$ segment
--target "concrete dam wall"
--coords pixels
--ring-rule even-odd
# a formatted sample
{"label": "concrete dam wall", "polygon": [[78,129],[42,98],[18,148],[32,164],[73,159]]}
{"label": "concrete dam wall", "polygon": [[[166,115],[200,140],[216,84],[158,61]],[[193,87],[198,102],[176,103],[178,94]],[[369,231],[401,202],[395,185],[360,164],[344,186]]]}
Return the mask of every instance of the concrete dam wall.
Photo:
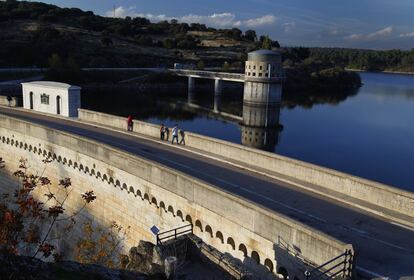
{"label": "concrete dam wall", "polygon": [[[114,221],[130,228],[124,247],[129,248],[136,245],[140,239],[155,242],[155,237],[149,229],[155,224],[162,232],[189,223],[194,224],[194,233],[222,252],[227,252],[245,262],[256,262],[275,273],[282,267],[289,271],[292,278],[303,279],[304,271],[310,266],[317,266],[353,247],[261,206],[226,192],[216,187],[156,163],[86,138],[59,131],[17,119],[0,115],[0,155],[5,160],[6,168],[1,171],[0,185],[2,190],[12,182],[9,175],[17,169],[20,158],[27,158],[34,172],[44,170],[41,161],[45,156],[49,156],[54,160],[46,168],[45,175],[51,179],[54,184],[62,177],[71,177],[76,194],[93,189],[98,199],[87,210],[83,217],[104,225]],[[68,208],[76,210],[80,202],[76,199],[68,201]],[[111,124],[101,119],[95,119],[99,123]],[[196,136],[188,135],[190,143]]]}

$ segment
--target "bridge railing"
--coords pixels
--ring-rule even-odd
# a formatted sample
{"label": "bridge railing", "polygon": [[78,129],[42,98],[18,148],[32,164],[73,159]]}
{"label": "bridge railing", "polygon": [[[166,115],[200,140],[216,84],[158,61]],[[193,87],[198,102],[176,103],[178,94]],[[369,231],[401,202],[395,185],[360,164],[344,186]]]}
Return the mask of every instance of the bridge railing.
{"label": "bridge railing", "polygon": [[175,239],[175,240],[180,236],[191,233],[193,233],[193,226],[192,224],[188,224],[174,229],[163,232],[157,234],[157,245],[162,245],[163,240],[164,241],[167,241],[171,239]]}
{"label": "bridge railing", "polygon": [[322,280],[335,279],[351,279],[352,275],[353,265],[353,260],[354,256],[352,250],[346,250],[345,252],[313,269],[305,272],[305,276],[307,280],[317,280],[324,279]]}
{"label": "bridge railing", "polygon": [[244,82],[245,75],[240,73],[236,73],[218,72],[208,71],[196,70],[176,69],[170,69],[170,70],[178,75],[191,76],[197,76],[202,78],[217,79],[241,80],[243,80]]}

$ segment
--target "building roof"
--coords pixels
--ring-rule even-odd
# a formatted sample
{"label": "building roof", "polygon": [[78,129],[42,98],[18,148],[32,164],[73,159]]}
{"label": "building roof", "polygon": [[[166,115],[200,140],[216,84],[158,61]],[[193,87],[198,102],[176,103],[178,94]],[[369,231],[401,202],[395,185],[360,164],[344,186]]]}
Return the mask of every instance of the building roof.
{"label": "building roof", "polygon": [[259,50],[254,51],[248,53],[250,54],[265,55],[281,55],[279,54],[281,53],[277,52],[271,50],[263,49],[261,49]]}
{"label": "building roof", "polygon": [[248,53],[248,60],[251,61],[256,61],[260,62],[265,61],[271,61],[275,59],[275,57],[279,57],[282,55],[278,52],[272,51],[270,50],[263,49],[254,51]]}
{"label": "building roof", "polygon": [[82,88],[78,86],[71,85],[64,83],[49,81],[33,81],[31,82],[26,82],[21,84],[24,85],[31,85],[35,86],[52,88],[61,89],[65,89],[67,90],[72,89],[79,90]]}

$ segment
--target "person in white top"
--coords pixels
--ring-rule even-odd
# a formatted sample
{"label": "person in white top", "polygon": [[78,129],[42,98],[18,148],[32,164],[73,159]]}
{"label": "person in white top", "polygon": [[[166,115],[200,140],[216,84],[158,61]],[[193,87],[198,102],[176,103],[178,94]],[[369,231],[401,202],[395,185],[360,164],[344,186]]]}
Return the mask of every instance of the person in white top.
{"label": "person in white top", "polygon": [[178,125],[176,124],[172,129],[172,144],[174,144],[174,139],[175,139],[177,144],[179,143],[178,140]]}

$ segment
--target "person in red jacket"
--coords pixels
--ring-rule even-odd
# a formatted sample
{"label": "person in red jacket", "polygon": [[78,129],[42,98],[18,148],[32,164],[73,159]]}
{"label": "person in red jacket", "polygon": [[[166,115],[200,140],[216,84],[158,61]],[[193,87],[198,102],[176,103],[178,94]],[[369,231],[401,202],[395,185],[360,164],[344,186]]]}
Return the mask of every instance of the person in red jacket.
{"label": "person in red jacket", "polygon": [[127,131],[133,131],[133,118],[130,114],[127,119]]}

